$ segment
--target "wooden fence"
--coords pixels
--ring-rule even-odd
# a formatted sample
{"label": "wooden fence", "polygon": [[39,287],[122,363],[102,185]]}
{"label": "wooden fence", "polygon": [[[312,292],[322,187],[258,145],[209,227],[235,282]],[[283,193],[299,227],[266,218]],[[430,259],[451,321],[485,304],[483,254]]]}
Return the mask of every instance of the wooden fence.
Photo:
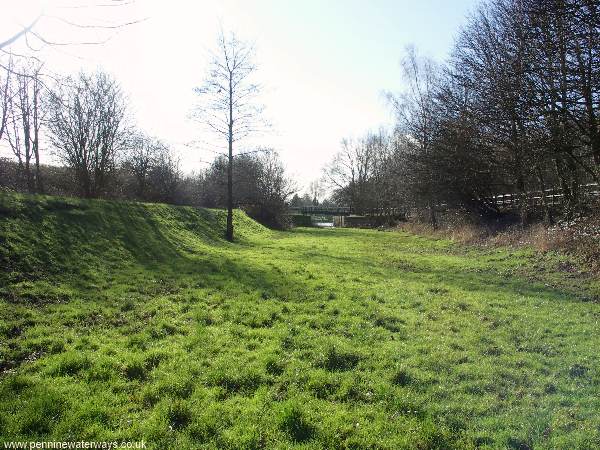
{"label": "wooden fence", "polygon": [[[525,194],[513,193],[497,195],[487,199],[491,203],[495,205],[500,209],[508,209],[525,204],[534,207],[539,206],[543,206],[544,202],[549,206],[559,206],[564,203],[565,197],[561,189],[557,188],[553,188],[542,191],[532,191]],[[596,183],[589,183],[584,185],[579,186],[584,196],[591,197],[600,197],[600,186]]]}

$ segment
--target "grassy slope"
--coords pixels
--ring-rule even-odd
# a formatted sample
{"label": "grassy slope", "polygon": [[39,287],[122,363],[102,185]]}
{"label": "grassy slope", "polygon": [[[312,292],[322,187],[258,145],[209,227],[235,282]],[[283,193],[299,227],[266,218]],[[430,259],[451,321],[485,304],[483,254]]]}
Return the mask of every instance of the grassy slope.
{"label": "grassy slope", "polygon": [[4,195],[0,197],[0,265],[4,267],[0,278],[0,440],[147,440],[153,448],[470,448],[591,448],[600,446],[600,389],[598,284],[575,273],[554,270],[570,266],[556,257],[539,257],[530,251],[468,250],[445,241],[377,231],[300,229],[286,233],[269,232],[239,213],[236,217],[240,242],[230,245],[220,238],[224,218],[221,212],[155,205]]}

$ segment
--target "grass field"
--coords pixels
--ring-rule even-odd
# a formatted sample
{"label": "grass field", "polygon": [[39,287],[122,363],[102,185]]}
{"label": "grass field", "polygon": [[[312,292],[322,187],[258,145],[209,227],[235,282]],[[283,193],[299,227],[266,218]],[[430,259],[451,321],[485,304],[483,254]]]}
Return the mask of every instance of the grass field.
{"label": "grass field", "polygon": [[297,229],[291,232],[270,232],[240,213],[236,215],[238,242],[232,245],[222,240],[223,212],[156,205],[5,195],[0,196],[0,425],[0,440],[145,441],[149,448],[357,448],[442,448],[587,449],[600,447],[600,290],[598,282],[558,255],[537,255],[531,250],[474,249],[399,232],[341,229]]}

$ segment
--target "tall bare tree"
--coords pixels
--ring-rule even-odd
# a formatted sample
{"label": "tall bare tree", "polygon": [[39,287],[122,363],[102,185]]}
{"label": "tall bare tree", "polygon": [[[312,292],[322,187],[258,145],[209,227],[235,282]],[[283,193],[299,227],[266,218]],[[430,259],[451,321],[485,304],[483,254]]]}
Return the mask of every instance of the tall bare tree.
{"label": "tall bare tree", "polygon": [[217,51],[212,56],[209,69],[203,86],[196,89],[196,93],[200,96],[201,103],[196,110],[196,118],[211,131],[227,142],[227,150],[226,154],[228,163],[227,178],[228,193],[226,239],[230,241],[234,240],[233,213],[233,181],[234,145],[247,137],[252,133],[263,129],[265,124],[262,118],[263,106],[257,103],[257,95],[260,90],[259,85],[251,81],[257,69],[253,61],[254,57],[254,48],[247,43],[241,41],[232,33],[226,35],[222,30],[219,35]]}
{"label": "tall bare tree", "polygon": [[437,130],[436,104],[435,100],[439,69],[433,61],[418,54],[414,47],[408,46],[401,64],[403,77],[407,87],[405,92],[397,96],[390,95],[390,98],[398,119],[398,125],[403,133],[408,137],[413,151],[406,162],[414,167],[412,171],[416,176],[415,193],[425,202],[430,212],[430,220],[433,226],[438,226],[435,214],[435,205],[437,201],[432,181],[435,177],[435,173],[431,169],[429,162],[433,159],[432,150],[433,143]]}

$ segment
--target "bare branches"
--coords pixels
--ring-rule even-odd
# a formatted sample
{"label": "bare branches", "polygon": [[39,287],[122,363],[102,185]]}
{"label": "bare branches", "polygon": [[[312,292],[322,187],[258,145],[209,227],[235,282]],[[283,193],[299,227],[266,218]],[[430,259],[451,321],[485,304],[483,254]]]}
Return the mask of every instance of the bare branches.
{"label": "bare branches", "polygon": [[263,107],[256,103],[256,98],[260,90],[260,86],[252,81],[256,68],[253,62],[254,48],[250,45],[241,41],[231,32],[228,36],[221,30],[217,40],[217,50],[212,55],[206,79],[202,87],[194,89],[202,101],[194,111],[194,117],[210,131],[228,143],[228,170],[228,209],[226,239],[233,241],[233,224],[232,220],[233,198],[233,170],[234,144],[263,129],[265,124],[261,116]]}
{"label": "bare branches", "polygon": [[[28,192],[42,192],[42,183],[40,173],[40,131],[44,117],[44,110],[42,106],[42,83],[40,79],[42,64],[33,64],[23,65],[17,69],[15,74],[11,71],[7,71],[6,83],[3,94],[5,106],[4,113],[4,121],[7,141],[18,163],[18,173],[22,186],[26,187]],[[8,63],[12,69],[12,59]]]}
{"label": "bare branches", "polygon": [[397,96],[388,95],[397,115],[399,123],[405,131],[418,141],[423,150],[427,149],[432,138],[435,118],[434,109],[437,73],[438,69],[434,62],[427,58],[420,57],[414,47],[409,46],[401,63],[403,78],[408,87],[407,91]]}
{"label": "bare branches", "polygon": [[256,67],[253,62],[254,48],[250,45],[241,41],[232,33],[227,35],[222,31],[217,40],[217,51],[211,54],[211,59],[207,77],[202,86],[195,89],[195,93],[199,96],[200,102],[193,112],[193,117],[210,131],[236,142],[240,141],[252,134],[263,131],[266,127],[266,123],[260,118],[264,107],[256,102],[257,97],[260,92],[260,85],[251,81],[256,71]]}
{"label": "bare branches", "polygon": [[[401,96],[389,96],[398,115],[398,128],[406,144],[399,158],[399,173],[410,190],[410,198],[421,206],[429,206],[433,215],[435,204],[458,205],[480,214],[499,213],[493,197],[498,193],[515,193],[523,222],[528,220],[531,193],[539,190],[546,217],[553,215],[544,194],[548,186],[560,187],[564,210],[567,216],[588,203],[582,188],[586,183],[600,182],[600,9],[597,3],[574,0],[548,1],[524,0],[491,0],[482,4],[459,34],[448,65],[441,72],[409,48],[402,63],[407,89]],[[337,170],[348,170],[340,159]]]}
{"label": "bare branches", "polygon": [[[370,133],[359,139],[343,139],[341,143],[341,149],[324,169],[323,174],[323,181],[333,193],[333,197],[338,203],[350,206],[354,212],[359,212],[379,207],[389,207],[398,200],[393,196],[397,193],[389,194],[388,186],[395,178],[392,169],[390,150],[393,137],[381,130],[377,133]],[[318,185],[320,190],[325,186]]]}
{"label": "bare branches", "polygon": [[3,42],[0,42],[0,49],[10,46],[13,43],[31,31],[38,22],[43,15],[40,14],[28,25],[12,36]]}
{"label": "bare branches", "polygon": [[66,165],[74,169],[79,182],[82,195],[86,197],[94,197],[100,195],[106,187],[119,155],[127,147],[126,108],[123,96],[117,83],[104,73],[98,72],[91,75],[81,73],[76,80],[71,80],[51,93],[49,100],[49,116],[48,126],[51,133],[51,139],[58,155]]}
{"label": "bare branches", "polygon": [[[46,21],[58,22],[70,28],[75,28],[83,31],[90,30],[101,30],[117,32],[123,28],[144,22],[147,18],[123,21],[117,23],[107,24],[81,23],[74,19],[66,17],[62,14],[52,14],[42,10],[31,22],[0,43],[0,49],[7,49],[13,44],[24,38],[28,47],[36,52],[40,49],[35,49],[34,44],[30,39],[31,37],[43,45],[54,46],[83,45],[101,45],[109,41],[114,37],[114,33],[101,39],[65,41],[60,41],[46,35],[40,30]],[[80,10],[84,9],[93,10],[94,8],[113,7],[121,7],[133,4],[133,1],[116,1],[106,4],[70,5],[50,5],[50,9],[61,10],[66,14],[66,10]]]}
{"label": "bare branches", "polygon": [[141,19],[120,23],[113,25],[84,24],[80,24],[64,18],[59,16],[54,15],[44,14],[43,17],[55,20],[75,28],[86,29],[114,30],[123,28],[132,25],[141,23],[149,19],[147,18]]}

